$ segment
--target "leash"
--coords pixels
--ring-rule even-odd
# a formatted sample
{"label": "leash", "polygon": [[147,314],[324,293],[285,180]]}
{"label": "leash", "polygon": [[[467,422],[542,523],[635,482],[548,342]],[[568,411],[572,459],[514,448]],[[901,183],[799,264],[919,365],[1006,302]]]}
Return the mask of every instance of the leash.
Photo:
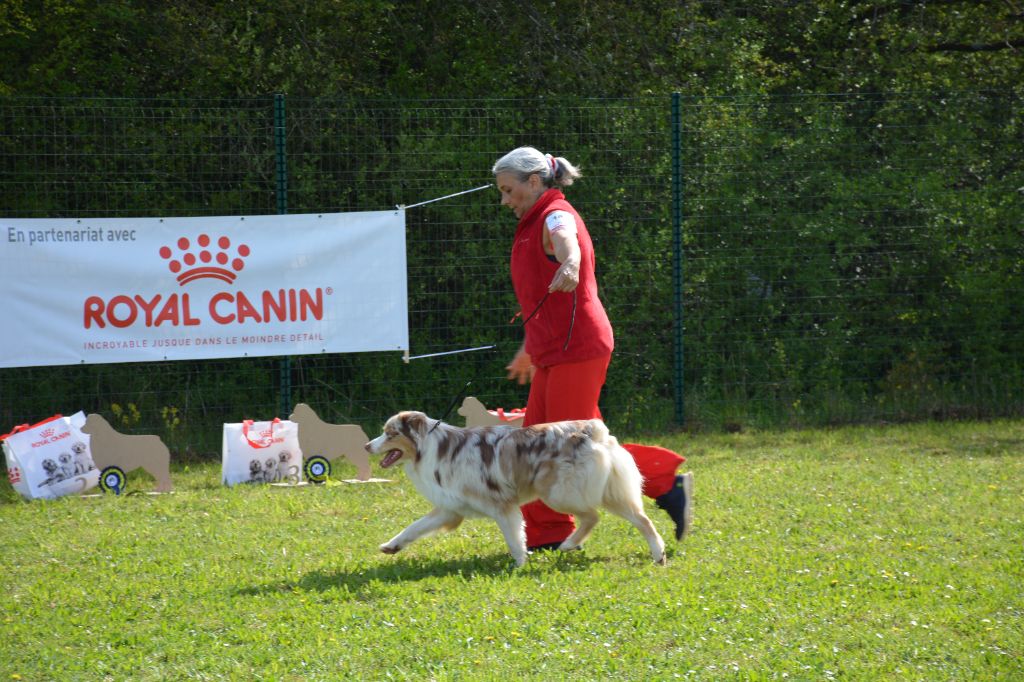
{"label": "leash", "polygon": [[[441,418],[428,430],[428,434],[432,433],[441,423],[449,417],[456,404],[466,395],[473,382],[469,380],[455,395]],[[577,304],[577,291],[572,291],[573,299],[569,329],[563,347],[563,351],[567,350],[570,342],[574,326]],[[440,356],[470,351],[495,349],[495,345],[467,349],[419,356],[417,358]],[[532,312],[521,322],[523,327],[534,317],[546,301],[551,292],[546,292]]]}
{"label": "leash", "polygon": [[[441,423],[449,417],[456,404],[466,395],[473,382],[469,380],[455,395],[441,418],[428,430],[428,434],[432,433]],[[568,349],[574,327],[577,304],[577,293],[574,289],[572,293],[573,298],[569,328],[565,342],[563,346],[563,351]],[[490,345],[454,351],[417,356],[415,359],[440,356],[470,351],[495,349],[497,345]],[[521,323],[522,328],[536,315],[547,300],[551,292],[546,292],[534,309]],[[414,358],[407,358],[407,361]]]}
{"label": "leash", "polygon": [[465,395],[472,383],[472,380],[466,382],[465,386],[456,394],[443,415],[428,431],[428,435],[436,429],[438,425],[448,418],[458,401]]}
{"label": "leash", "polygon": [[[570,342],[572,333],[574,326],[577,303],[577,293],[575,288],[572,293],[573,298],[570,323],[566,339],[562,349],[563,351],[567,350]],[[524,327],[537,313],[546,301],[551,292],[549,290],[543,297],[531,313],[522,321],[521,326]]]}

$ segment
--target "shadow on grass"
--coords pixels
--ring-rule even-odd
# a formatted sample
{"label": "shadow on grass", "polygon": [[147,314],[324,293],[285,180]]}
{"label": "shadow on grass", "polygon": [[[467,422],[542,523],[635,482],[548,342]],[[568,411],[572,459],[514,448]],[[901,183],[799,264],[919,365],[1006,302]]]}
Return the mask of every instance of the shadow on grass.
{"label": "shadow on grass", "polygon": [[314,570],[293,581],[282,581],[239,589],[238,593],[244,595],[276,594],[290,592],[323,592],[341,589],[355,593],[375,584],[403,583],[435,578],[458,577],[471,579],[475,576],[487,577],[532,575],[539,572],[546,573],[555,568],[561,572],[583,570],[596,563],[604,563],[608,559],[603,557],[588,557],[582,551],[569,554],[550,553],[539,557],[533,555],[522,569],[516,569],[510,556],[506,553],[457,559],[447,559],[401,558],[370,566],[361,566],[348,571]]}

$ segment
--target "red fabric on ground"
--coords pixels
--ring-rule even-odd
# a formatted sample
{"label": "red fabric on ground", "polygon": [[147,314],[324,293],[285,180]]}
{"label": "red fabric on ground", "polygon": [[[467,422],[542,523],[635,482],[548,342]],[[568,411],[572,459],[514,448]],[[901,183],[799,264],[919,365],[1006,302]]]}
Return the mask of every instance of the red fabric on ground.
{"label": "red fabric on ground", "polygon": [[676,473],[680,465],[686,461],[685,457],[663,447],[628,443],[621,443],[622,447],[628,451],[633,457],[641,474],[644,478],[643,493],[647,497],[656,498],[670,491],[674,484]]}

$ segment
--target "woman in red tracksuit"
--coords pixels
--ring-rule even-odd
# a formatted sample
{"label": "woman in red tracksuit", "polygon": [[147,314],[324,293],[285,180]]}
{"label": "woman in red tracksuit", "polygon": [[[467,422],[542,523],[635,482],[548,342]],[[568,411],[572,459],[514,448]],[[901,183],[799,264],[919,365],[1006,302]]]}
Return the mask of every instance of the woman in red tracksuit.
{"label": "woman in red tracksuit", "polygon": [[[585,224],[559,188],[569,186],[581,173],[564,158],[554,158],[528,146],[509,151],[492,168],[504,204],[510,207],[519,220],[511,253],[511,277],[524,322],[525,342],[508,366],[509,378],[531,384],[523,426],[563,420],[602,418],[597,404],[614,346],[613,331],[597,292],[594,249]],[[675,474],[684,457],[660,447],[622,444],[631,453],[644,479],[644,492],[669,513],[675,524],[677,541],[689,530],[692,517],[692,473]],[[555,512],[538,500],[523,506],[528,547],[533,550],[556,548],[575,528],[572,516]]]}

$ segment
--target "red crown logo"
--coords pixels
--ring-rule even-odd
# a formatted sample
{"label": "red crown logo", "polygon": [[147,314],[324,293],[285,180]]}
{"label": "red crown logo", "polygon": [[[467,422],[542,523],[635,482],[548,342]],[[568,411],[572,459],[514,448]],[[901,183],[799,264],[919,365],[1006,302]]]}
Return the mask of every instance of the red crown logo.
{"label": "red crown logo", "polygon": [[44,438],[49,438],[54,435],[55,431],[53,428],[49,428],[44,430],[40,432],[40,436]]}
{"label": "red crown logo", "polygon": [[247,245],[241,243],[234,251],[234,256],[230,255],[231,241],[227,236],[222,236],[214,243],[208,235],[202,234],[196,240],[194,247],[188,238],[180,237],[175,244],[179,253],[175,253],[171,246],[162,246],[158,252],[162,258],[168,261],[168,269],[177,276],[177,280],[181,286],[196,279],[213,278],[232,284],[244,266],[244,259],[250,255],[251,251]]}
{"label": "red crown logo", "polygon": [[273,442],[273,428],[272,428],[258,432],[257,438],[250,441],[261,447],[269,447]]}

